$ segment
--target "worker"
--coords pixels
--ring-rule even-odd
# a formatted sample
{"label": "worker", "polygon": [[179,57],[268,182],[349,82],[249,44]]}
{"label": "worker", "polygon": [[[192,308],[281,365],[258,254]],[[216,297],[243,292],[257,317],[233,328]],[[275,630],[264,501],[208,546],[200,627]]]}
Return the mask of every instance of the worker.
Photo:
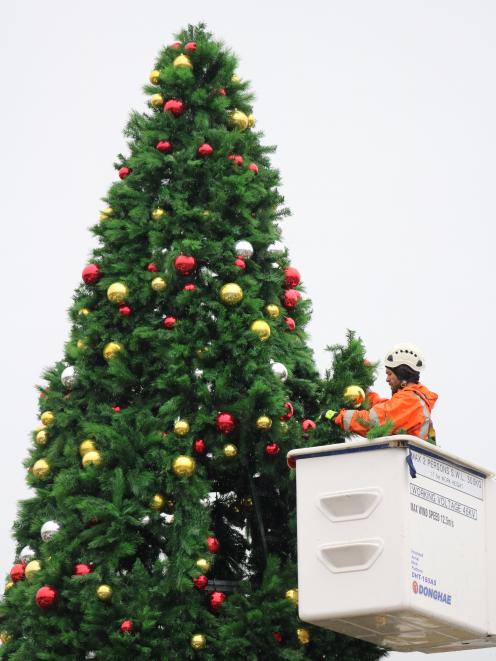
{"label": "worker", "polygon": [[422,352],[414,344],[404,343],[392,348],[385,357],[386,380],[391,389],[392,395],[390,399],[384,399],[372,391],[367,394],[370,405],[370,409],[342,409],[337,413],[333,411],[326,412],[325,416],[347,432],[366,436],[371,428],[389,422],[393,424],[391,433],[408,433],[435,444],[435,435],[431,420],[431,413],[438,396],[419,382],[420,372],[424,369],[425,361]]}

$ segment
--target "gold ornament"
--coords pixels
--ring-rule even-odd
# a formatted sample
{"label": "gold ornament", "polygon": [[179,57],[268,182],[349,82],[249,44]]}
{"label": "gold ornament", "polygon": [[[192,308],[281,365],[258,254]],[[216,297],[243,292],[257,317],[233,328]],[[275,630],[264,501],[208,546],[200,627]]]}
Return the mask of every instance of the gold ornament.
{"label": "gold ornament", "polygon": [[228,124],[232,127],[238,128],[243,131],[248,127],[249,120],[247,115],[243,112],[239,110],[235,109],[235,110],[228,113]]}
{"label": "gold ornament", "polygon": [[256,320],[250,325],[250,330],[258,335],[261,341],[265,341],[269,339],[271,333],[271,329],[269,325],[266,321],[262,320]]}
{"label": "gold ornament", "polygon": [[83,316],[87,316],[90,314],[90,310],[88,308],[84,307],[78,311],[78,315]]}
{"label": "gold ornament", "polygon": [[238,303],[242,300],[243,296],[243,290],[238,284],[234,283],[227,283],[221,287],[220,292],[220,297],[223,302],[229,305],[234,305]]}
{"label": "gold ornament", "polygon": [[41,565],[40,561],[36,560],[32,560],[26,565],[25,570],[25,575],[28,580],[31,580],[35,575],[35,574],[41,570]]}
{"label": "gold ornament", "polygon": [[205,217],[208,217],[210,215],[210,211],[206,209],[202,211],[202,215]]}
{"label": "gold ornament", "polygon": [[184,436],[188,434],[190,429],[189,423],[185,420],[180,420],[176,421],[174,425],[174,433],[180,436]]}
{"label": "gold ornament", "polygon": [[233,444],[225,444],[223,448],[223,452],[225,456],[231,458],[236,456],[238,452],[237,447]]}
{"label": "gold ornament", "polygon": [[204,558],[200,558],[195,563],[197,568],[205,574],[209,572],[211,568],[211,563],[207,560]]}
{"label": "gold ornament", "polygon": [[364,390],[359,386],[353,385],[349,385],[344,391],[343,395],[344,399],[348,401],[355,408],[359,408],[365,400],[366,396]]}
{"label": "gold ornament", "polygon": [[248,126],[249,128],[253,128],[254,127],[256,123],[256,119],[254,115],[253,114],[249,114],[248,117]]}
{"label": "gold ornament", "polygon": [[123,349],[122,344],[113,341],[106,344],[103,350],[103,356],[105,360],[109,361],[115,358]]}
{"label": "gold ornament", "polygon": [[272,424],[272,419],[265,415],[261,415],[263,416],[258,417],[256,421],[256,427],[259,429],[266,430],[271,428]]}
{"label": "gold ornament", "polygon": [[8,581],[5,586],[5,591],[9,590],[14,586],[14,582],[12,581]]}
{"label": "gold ornament", "polygon": [[289,427],[286,421],[281,421],[280,424],[281,433],[286,434],[289,432]]}
{"label": "gold ornament", "polygon": [[44,445],[47,443],[48,439],[48,434],[46,430],[45,429],[41,429],[36,433],[35,442],[39,445]]}
{"label": "gold ornament", "polygon": [[173,66],[176,68],[187,68],[192,69],[192,64],[190,60],[186,55],[182,54],[175,58],[173,62]]}
{"label": "gold ornament", "polygon": [[94,441],[91,439],[86,439],[79,445],[79,450],[81,457],[84,457],[87,453],[91,452],[96,451],[96,447]]}
{"label": "gold ornament", "polygon": [[50,471],[50,466],[46,459],[39,459],[33,464],[32,471],[34,476],[39,479],[43,479],[49,475]]}
{"label": "gold ornament", "polygon": [[243,496],[239,501],[241,507],[248,509],[253,507],[253,499],[249,496]]}
{"label": "gold ornament", "polygon": [[231,77],[231,82],[235,84],[239,84],[241,83],[241,79],[237,74],[233,74]]}
{"label": "gold ornament", "polygon": [[160,292],[165,290],[167,285],[166,281],[161,277],[155,277],[151,282],[151,286],[154,291]]}
{"label": "gold ornament", "polygon": [[120,304],[127,298],[128,294],[128,287],[123,283],[119,282],[115,282],[108,287],[107,292],[107,297],[109,301],[116,304]]}
{"label": "gold ornament", "polygon": [[47,426],[53,423],[55,419],[55,416],[53,412],[49,411],[44,411],[41,415],[40,419],[42,424]]}
{"label": "gold ornament", "polygon": [[197,650],[202,649],[206,646],[206,640],[204,635],[200,634],[196,634],[191,637],[191,644],[192,648]]}
{"label": "gold ornament", "polygon": [[163,218],[166,214],[165,210],[162,208],[156,208],[152,210],[151,214],[151,218],[154,220],[159,220]]}
{"label": "gold ornament", "polygon": [[102,458],[100,452],[96,450],[91,450],[93,451],[86,452],[82,458],[82,464],[85,468],[91,465],[98,466],[102,463]]}
{"label": "gold ornament", "polygon": [[84,341],[80,339],[78,339],[76,345],[78,350],[82,350],[86,348],[86,345]]}
{"label": "gold ornament", "polygon": [[298,590],[297,588],[293,588],[286,591],[285,596],[288,599],[296,606],[298,605]]}
{"label": "gold ornament", "polygon": [[301,645],[305,645],[309,644],[310,640],[310,634],[307,628],[299,628],[295,630],[297,635],[298,640]]}
{"label": "gold ornament", "polygon": [[2,644],[8,644],[12,639],[12,635],[6,631],[2,631],[0,634],[0,640]]}
{"label": "gold ornament", "polygon": [[151,106],[155,108],[160,107],[162,107],[164,103],[164,99],[161,94],[157,93],[151,96],[149,102]]}
{"label": "gold ornament", "polygon": [[97,597],[102,601],[108,601],[112,596],[112,589],[109,585],[103,584],[99,586],[98,587],[96,591]]}
{"label": "gold ornament", "polygon": [[176,458],[173,463],[172,467],[175,474],[179,477],[188,477],[192,476],[195,471],[196,463],[194,459],[188,456],[181,455]]}
{"label": "gold ornament", "polygon": [[163,508],[164,504],[164,497],[160,494],[156,493],[153,497],[150,503],[150,508],[154,510],[160,510]]}
{"label": "gold ornament", "polygon": [[280,313],[280,307],[274,304],[268,304],[265,308],[265,312],[270,319],[274,319],[278,318]]}
{"label": "gold ornament", "polygon": [[149,80],[151,84],[157,85],[159,82],[160,71],[158,70],[152,70],[149,75]]}
{"label": "gold ornament", "polygon": [[113,211],[112,207],[107,207],[107,208],[100,212],[100,216],[99,219],[100,221],[104,221],[106,220],[112,215]]}

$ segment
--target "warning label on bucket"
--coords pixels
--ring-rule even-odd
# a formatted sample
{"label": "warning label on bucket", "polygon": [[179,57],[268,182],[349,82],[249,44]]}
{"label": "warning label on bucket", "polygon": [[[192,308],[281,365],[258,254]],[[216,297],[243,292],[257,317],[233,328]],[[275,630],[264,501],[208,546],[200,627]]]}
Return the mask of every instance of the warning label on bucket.
{"label": "warning label on bucket", "polygon": [[411,455],[417,474],[456,490],[474,497],[480,500],[484,500],[484,478],[468,471],[456,465],[442,460],[436,457],[417,451],[412,448]]}

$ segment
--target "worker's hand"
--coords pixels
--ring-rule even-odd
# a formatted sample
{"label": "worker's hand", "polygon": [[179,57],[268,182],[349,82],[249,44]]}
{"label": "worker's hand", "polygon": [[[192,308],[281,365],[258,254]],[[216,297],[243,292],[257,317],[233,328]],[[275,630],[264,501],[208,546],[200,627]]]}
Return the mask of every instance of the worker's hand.
{"label": "worker's hand", "polygon": [[330,409],[326,411],[324,415],[325,419],[332,421],[335,416],[336,416],[338,412],[331,409]]}

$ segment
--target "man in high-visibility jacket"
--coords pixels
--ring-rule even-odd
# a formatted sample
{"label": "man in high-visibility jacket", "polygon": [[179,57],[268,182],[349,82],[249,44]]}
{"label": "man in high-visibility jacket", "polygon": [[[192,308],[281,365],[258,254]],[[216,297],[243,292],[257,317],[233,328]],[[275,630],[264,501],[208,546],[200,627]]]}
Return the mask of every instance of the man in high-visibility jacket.
{"label": "man in high-visibility jacket", "polygon": [[395,346],[385,357],[386,379],[392,391],[391,399],[382,399],[375,393],[371,392],[367,395],[371,405],[370,409],[341,409],[337,414],[333,411],[328,411],[325,415],[346,432],[355,433],[365,437],[372,426],[377,426],[389,421],[393,423],[392,433],[408,433],[435,444],[435,435],[431,420],[431,413],[438,396],[419,383],[420,371],[425,367],[425,361],[421,351],[415,345],[404,343]]}

